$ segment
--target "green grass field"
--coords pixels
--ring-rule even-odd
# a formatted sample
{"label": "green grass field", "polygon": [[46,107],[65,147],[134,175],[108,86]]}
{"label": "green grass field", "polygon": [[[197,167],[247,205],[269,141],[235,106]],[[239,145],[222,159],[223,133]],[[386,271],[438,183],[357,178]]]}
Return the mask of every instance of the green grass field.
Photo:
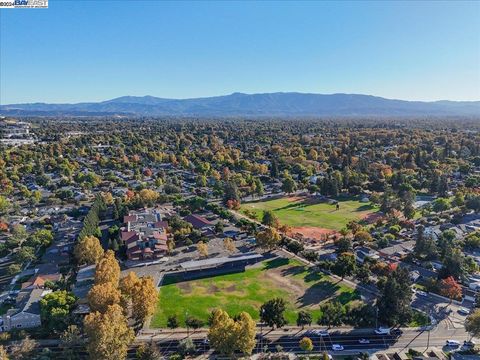
{"label": "green grass field", "polygon": [[247,209],[253,211],[258,214],[258,219],[262,218],[264,210],[272,210],[279,219],[280,223],[294,227],[309,226],[335,230],[339,230],[352,220],[359,220],[372,213],[378,211],[378,208],[370,203],[362,203],[356,198],[339,198],[340,209],[336,210],[336,205],[309,199],[299,199],[286,197],[277,199],[242,204],[241,209],[243,210]]}
{"label": "green grass field", "polygon": [[429,324],[429,320],[427,315],[416,310],[415,311],[414,309],[412,318],[409,324],[407,325],[410,327],[418,327],[425,326]]}
{"label": "green grass field", "polygon": [[216,308],[224,309],[232,316],[244,311],[248,312],[256,321],[259,317],[258,310],[264,302],[276,297],[283,297],[287,302],[287,310],[285,316],[289,324],[295,324],[298,310],[310,311],[315,322],[320,315],[319,302],[328,299],[335,298],[344,305],[352,301],[360,299],[360,295],[357,291],[342,284],[336,283],[327,276],[311,272],[299,262],[295,260],[277,258],[263,262],[254,267],[248,268],[245,272],[229,274],[183,282],[178,279],[172,278],[166,279],[160,290],[158,306],[151,322],[151,327],[155,328],[166,327],[168,317],[175,314],[183,327],[186,314],[202,319],[206,323],[211,311]]}

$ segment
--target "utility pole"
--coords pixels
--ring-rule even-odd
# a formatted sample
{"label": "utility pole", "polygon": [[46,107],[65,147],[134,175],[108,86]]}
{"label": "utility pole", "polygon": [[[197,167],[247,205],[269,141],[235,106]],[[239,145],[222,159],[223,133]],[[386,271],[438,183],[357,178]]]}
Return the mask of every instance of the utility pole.
{"label": "utility pole", "polygon": [[[323,344],[324,340],[323,342],[323,336],[320,335],[320,352],[322,352]],[[325,346],[325,351],[327,351],[326,344]]]}
{"label": "utility pole", "polygon": [[428,318],[428,329],[427,346],[427,351],[429,347],[430,338],[431,324],[430,309],[429,309],[427,314]]}
{"label": "utility pole", "polygon": [[261,310],[260,319],[260,325],[261,329],[260,336],[260,349],[262,353],[264,352],[263,349],[263,316],[265,311],[266,310],[262,308]]}

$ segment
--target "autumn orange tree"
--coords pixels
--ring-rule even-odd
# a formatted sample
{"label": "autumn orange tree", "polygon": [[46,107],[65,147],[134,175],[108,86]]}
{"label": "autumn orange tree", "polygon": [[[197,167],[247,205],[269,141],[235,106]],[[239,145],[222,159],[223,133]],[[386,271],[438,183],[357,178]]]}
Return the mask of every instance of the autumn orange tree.
{"label": "autumn orange tree", "polygon": [[91,311],[97,311],[103,313],[107,310],[108,306],[120,303],[121,297],[120,291],[117,288],[112,282],[103,282],[105,283],[96,284],[91,288],[88,294],[88,301]]}
{"label": "autumn orange tree", "polygon": [[141,277],[138,282],[134,289],[132,296],[132,315],[137,322],[141,324],[149,317],[153,315],[157,302],[158,297],[158,293],[156,288],[152,277],[148,276],[146,277]]}
{"label": "autumn orange tree", "polygon": [[119,283],[119,287],[123,295],[128,297],[128,299],[132,297],[135,290],[135,286],[139,283],[139,279],[135,272],[131,271],[125,276],[125,277],[121,278]]}
{"label": "autumn orange tree", "polygon": [[280,234],[278,233],[276,229],[272,228],[269,227],[264,230],[257,233],[256,240],[259,247],[270,251],[277,247],[280,242],[281,238]]}
{"label": "autumn orange tree", "polygon": [[236,247],[234,242],[233,239],[229,238],[225,238],[223,242],[224,249],[231,253],[235,252],[236,251]]}
{"label": "autumn orange tree", "polygon": [[87,236],[79,240],[74,249],[74,255],[78,263],[82,265],[85,264],[89,265],[98,263],[104,254],[103,249],[97,237],[91,236]]}
{"label": "autumn orange tree", "polygon": [[441,295],[442,295],[449,298],[450,302],[454,299],[460,299],[462,295],[462,288],[452,276],[450,276],[440,281],[440,291]]}
{"label": "autumn orange tree", "polygon": [[208,245],[202,241],[199,241],[197,245],[197,250],[201,258],[202,257],[207,257],[208,255]]}
{"label": "autumn orange tree", "polygon": [[251,354],[256,342],[255,340],[256,328],[255,322],[248,313],[244,312],[240,313],[236,320],[232,319],[224,310],[216,309],[213,313],[211,326],[209,330],[208,337],[212,346],[219,352],[232,357],[235,351],[240,351],[247,355]]}
{"label": "autumn orange tree", "polygon": [[102,259],[98,263],[96,267],[95,276],[95,283],[98,284],[110,282],[114,284],[116,288],[119,282],[120,274],[120,267],[117,260],[116,260],[114,252],[111,250],[107,250]]}
{"label": "autumn orange tree", "polygon": [[126,359],[128,347],[134,338],[133,330],[128,327],[127,320],[120,305],[115,304],[107,307],[106,311],[103,313],[95,311],[87,315],[84,320],[84,329],[88,338],[87,349],[90,359],[95,360],[119,360]]}
{"label": "autumn orange tree", "polygon": [[158,199],[159,198],[159,194],[155,191],[150,189],[142,189],[137,195],[137,201],[140,206],[153,206]]}
{"label": "autumn orange tree", "polygon": [[125,359],[128,347],[133,338],[133,332],[128,325],[128,321],[123,312],[125,310],[119,305],[122,299],[119,287],[120,267],[112,250],[108,250],[96,266],[95,279],[95,284],[88,293],[88,300],[90,308],[92,311],[84,320],[84,326],[88,339],[87,349],[91,359]]}
{"label": "autumn orange tree", "polygon": [[148,276],[139,278],[134,272],[129,272],[126,276],[121,279],[119,286],[123,296],[127,299],[126,306],[127,308],[131,306],[131,314],[137,323],[143,323],[147,318],[153,314],[158,298],[158,293],[152,277]]}

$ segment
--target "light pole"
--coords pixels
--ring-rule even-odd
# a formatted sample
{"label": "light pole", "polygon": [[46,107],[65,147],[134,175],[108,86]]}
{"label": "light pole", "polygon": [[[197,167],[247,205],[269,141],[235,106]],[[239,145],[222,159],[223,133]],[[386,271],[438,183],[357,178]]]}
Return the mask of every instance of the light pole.
{"label": "light pole", "polygon": [[185,323],[187,330],[187,337],[189,337],[189,333],[188,318],[188,310],[186,310],[185,313]]}
{"label": "light pole", "polygon": [[261,329],[260,336],[260,344],[261,352],[263,353],[263,321],[263,317],[265,310],[263,307],[260,312],[260,325]]}
{"label": "light pole", "polygon": [[427,351],[429,347],[430,338],[431,322],[430,313],[430,309],[429,309],[427,314],[428,318],[428,329],[427,346]]}

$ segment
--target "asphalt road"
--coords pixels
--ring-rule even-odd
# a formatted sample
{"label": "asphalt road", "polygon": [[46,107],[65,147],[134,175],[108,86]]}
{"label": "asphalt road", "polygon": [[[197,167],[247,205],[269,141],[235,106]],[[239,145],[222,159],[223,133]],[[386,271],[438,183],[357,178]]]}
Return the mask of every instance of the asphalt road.
{"label": "asphalt road", "polygon": [[[257,345],[254,352],[259,352],[267,350],[276,351],[277,346],[281,346],[284,351],[302,352],[298,345],[301,338],[308,336],[314,343],[314,352],[321,352],[326,351],[331,354],[371,352],[389,349],[396,351],[412,348],[421,350],[430,347],[444,348],[446,350],[451,350],[455,348],[445,348],[445,341],[451,339],[462,342],[470,338],[463,328],[452,328],[449,323],[444,321],[430,331],[425,330],[403,329],[396,335],[376,335],[372,329],[359,329],[347,331],[329,331],[329,335],[322,337],[307,330],[302,330],[293,328],[276,330],[263,329],[263,335],[257,333]],[[163,353],[175,352],[179,341],[187,337],[187,332],[167,332],[160,334],[156,333],[152,335],[145,334],[137,337],[137,341],[149,342],[154,341],[159,347]],[[189,336],[193,339],[199,353],[203,353],[211,351],[208,345],[204,342],[207,336],[207,330],[199,330],[194,333],[190,332]],[[332,344],[339,344],[345,348],[341,351],[332,351]],[[369,344],[360,344],[359,339],[368,339]]]}

